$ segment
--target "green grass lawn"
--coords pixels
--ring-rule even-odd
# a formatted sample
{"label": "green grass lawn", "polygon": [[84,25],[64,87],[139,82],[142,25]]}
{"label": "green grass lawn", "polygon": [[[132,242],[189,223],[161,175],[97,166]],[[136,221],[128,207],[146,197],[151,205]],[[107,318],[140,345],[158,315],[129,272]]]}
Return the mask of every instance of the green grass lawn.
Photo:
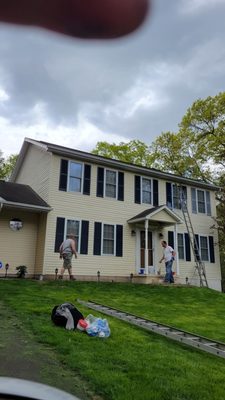
{"label": "green grass lawn", "polygon": [[93,391],[104,399],[121,400],[225,400],[225,360],[170,340],[163,337],[140,329],[113,318],[107,317],[111,330],[111,336],[107,339],[93,338],[78,331],[67,331],[52,324],[50,318],[52,308],[56,305],[68,301],[74,304],[85,316],[90,313],[105,318],[105,316],[84,307],[76,302],[77,298],[84,300],[88,299],[164,323],[217,340],[225,342],[225,294],[204,288],[140,285],[108,283],[67,282],[54,281],[50,282],[22,280],[0,280],[1,299],[8,308],[13,310],[21,322],[38,341],[51,348],[63,362],[64,366],[80,375],[90,386]]}

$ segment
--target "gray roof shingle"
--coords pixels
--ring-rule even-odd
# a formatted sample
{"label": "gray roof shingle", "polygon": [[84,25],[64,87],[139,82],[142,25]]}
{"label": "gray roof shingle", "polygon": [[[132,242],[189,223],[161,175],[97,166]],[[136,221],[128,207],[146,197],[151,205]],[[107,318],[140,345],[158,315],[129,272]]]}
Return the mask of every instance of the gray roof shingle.
{"label": "gray roof shingle", "polygon": [[33,206],[42,208],[42,207],[50,209],[50,206],[33,190],[30,186],[22,184],[15,183],[3,181],[4,180],[0,180],[0,198],[2,198],[3,199],[5,203],[15,203],[27,205],[31,205]]}

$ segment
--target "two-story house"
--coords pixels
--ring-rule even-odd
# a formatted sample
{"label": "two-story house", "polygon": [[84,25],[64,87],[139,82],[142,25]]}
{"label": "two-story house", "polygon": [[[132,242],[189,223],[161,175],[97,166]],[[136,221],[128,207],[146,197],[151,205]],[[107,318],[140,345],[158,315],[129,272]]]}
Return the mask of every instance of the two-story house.
{"label": "two-story house", "polygon": [[[73,233],[77,239],[78,259],[73,261],[73,272],[78,280],[95,280],[100,273],[101,280],[116,281],[129,281],[132,276],[133,281],[144,283],[156,282],[164,271],[164,266],[158,262],[162,256],[161,240],[165,240],[174,247],[177,255],[173,268],[177,282],[198,285],[199,281],[187,231],[182,212],[177,188],[182,186],[202,260],[205,264],[208,286],[221,291],[221,275],[217,231],[212,229],[216,212],[215,192],[217,188],[209,184],[144,167],[106,158],[74,149],[26,138],[21,149],[15,169],[9,182],[1,182],[0,187],[0,221],[1,229],[0,260],[2,264],[0,274],[4,275],[4,264],[9,263],[9,273],[15,273],[15,267],[22,264],[27,266],[29,275],[37,277],[42,274],[45,278],[54,278],[56,268],[60,269],[59,248],[60,244],[69,233]],[[15,223],[20,224],[19,228],[15,230]]]}

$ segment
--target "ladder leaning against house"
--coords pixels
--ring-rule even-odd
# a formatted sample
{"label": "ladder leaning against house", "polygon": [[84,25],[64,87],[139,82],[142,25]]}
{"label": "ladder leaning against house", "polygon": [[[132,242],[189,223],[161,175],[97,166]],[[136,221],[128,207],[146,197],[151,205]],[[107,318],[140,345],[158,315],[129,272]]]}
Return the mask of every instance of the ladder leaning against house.
{"label": "ladder leaning against house", "polygon": [[188,209],[187,204],[187,198],[182,186],[178,186],[180,202],[181,208],[183,215],[189,238],[190,243],[194,257],[195,263],[195,267],[199,276],[200,282],[200,286],[203,287],[208,287],[208,284],[206,276],[205,265],[201,258],[201,255],[199,249],[199,244],[196,238]]}

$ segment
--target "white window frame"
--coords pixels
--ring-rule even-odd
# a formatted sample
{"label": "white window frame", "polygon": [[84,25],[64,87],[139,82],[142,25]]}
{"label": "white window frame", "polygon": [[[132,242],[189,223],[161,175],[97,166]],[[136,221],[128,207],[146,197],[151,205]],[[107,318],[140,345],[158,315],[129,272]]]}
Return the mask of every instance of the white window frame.
{"label": "white window frame", "polygon": [[[115,256],[116,254],[116,225],[111,223],[106,222],[102,222],[102,233],[101,237],[102,235],[101,242],[101,255],[104,256]],[[109,225],[114,227],[113,248],[113,254],[108,254],[103,252],[104,248],[104,227],[105,225]]]}
{"label": "white window frame", "polygon": [[[118,171],[108,168],[104,168],[104,198],[115,199],[119,198],[118,197]],[[107,171],[108,171],[112,172],[116,174],[116,182],[115,187],[116,185],[116,190],[115,197],[110,196],[106,195],[106,188],[107,184],[106,179],[107,175]]]}
{"label": "white window frame", "polygon": [[79,254],[80,252],[81,236],[81,220],[79,219],[77,219],[73,217],[69,218],[69,217],[65,219],[65,227],[64,236],[64,240],[66,240],[68,233],[67,234],[68,225],[68,221],[72,221],[79,222],[79,226],[78,239],[77,248],[76,250]]}
{"label": "white window frame", "polygon": [[[72,160],[69,160],[68,165],[67,183],[67,192],[76,193],[82,193],[83,191],[84,174],[84,163]],[[81,182],[80,191],[78,191],[70,190],[69,186],[71,176],[70,173],[70,167],[72,163],[81,165]],[[78,177],[77,179],[79,179]]]}
{"label": "white window frame", "polygon": [[[206,214],[207,212],[206,197],[206,191],[201,189],[196,189],[196,193],[197,209],[198,213],[202,214]],[[204,196],[204,209],[205,209],[203,213],[203,211],[199,211],[199,202],[200,204],[199,197],[199,192],[202,192]]]}
{"label": "white window frame", "polygon": [[[196,210],[198,214],[207,215],[211,216],[211,200],[210,191],[204,190],[206,189],[192,188],[190,189],[195,191],[195,198]],[[200,211],[199,212],[199,207],[198,192],[203,192],[204,194],[204,204],[205,210],[204,212]],[[207,203],[207,191],[209,194],[209,198],[210,214],[208,214]]]}
{"label": "white window frame", "polygon": [[[145,176],[141,176],[141,189],[140,187],[141,191],[140,189],[141,193],[141,204],[148,204],[152,205],[153,203],[153,182],[152,178],[147,177]],[[143,202],[143,179],[148,180],[150,181],[151,185],[151,196],[150,203]]]}
{"label": "white window frame", "polygon": [[[186,252],[185,241],[185,237],[184,233],[177,233],[177,248],[179,260],[184,260],[185,262],[186,258]],[[182,235],[183,245],[183,250],[184,258],[181,258],[179,252],[179,246],[178,235]]]}
{"label": "white window frame", "polygon": [[[205,262],[210,262],[210,256],[209,241],[209,237],[206,235],[198,235],[199,245],[199,250],[201,258],[202,261]],[[202,251],[201,242],[201,238],[206,238],[207,244],[207,260],[204,260],[202,257]]]}

